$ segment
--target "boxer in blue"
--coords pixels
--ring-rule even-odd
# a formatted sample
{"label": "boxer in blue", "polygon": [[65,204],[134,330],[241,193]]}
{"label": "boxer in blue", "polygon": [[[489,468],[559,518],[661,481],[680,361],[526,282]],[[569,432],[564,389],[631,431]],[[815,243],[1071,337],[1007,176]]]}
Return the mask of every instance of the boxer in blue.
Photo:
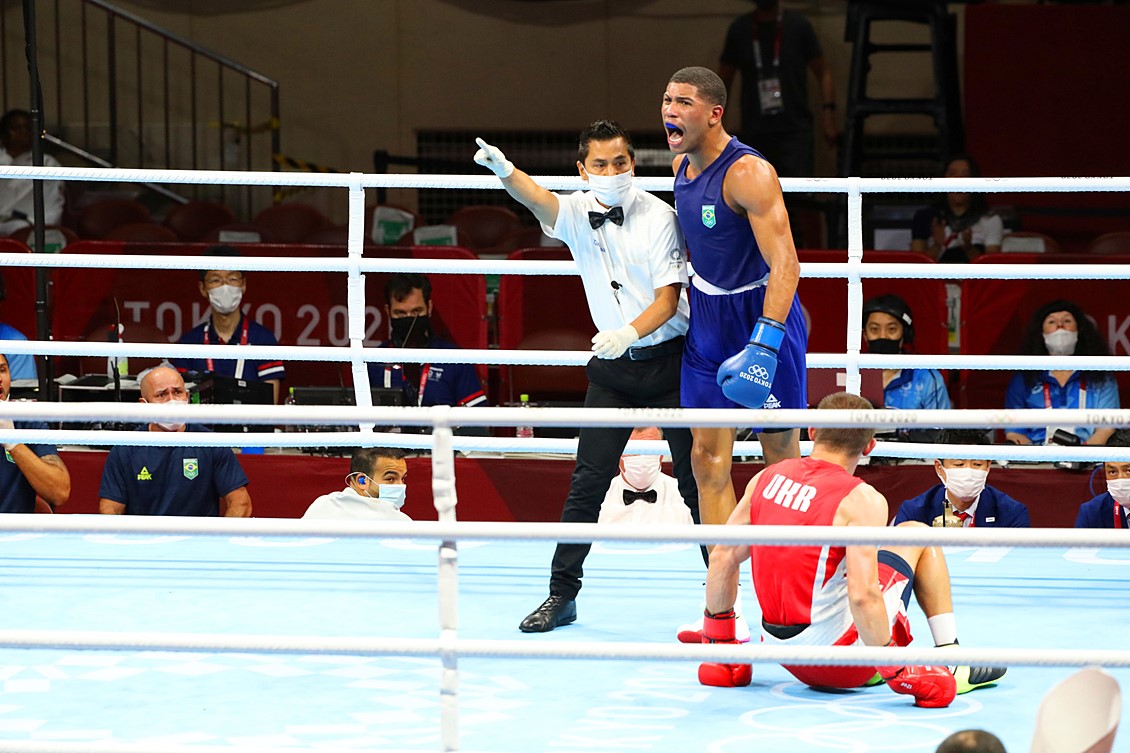
{"label": "boxer in blue", "polygon": [[[663,96],[662,116],[674,162],[676,207],[694,270],[690,287],[691,314],[681,378],[681,404],[688,408],[807,408],[805,354],[807,339],[804,318],[796,292],[800,269],[776,170],[756,151],[727,134],[721,123],[727,95],[723,81],[711,70],[694,66],[674,73]],[[703,523],[724,524],[737,503],[730,475],[736,428],[695,428],[692,457]],[[767,465],[800,455],[798,429],[757,431]]]}

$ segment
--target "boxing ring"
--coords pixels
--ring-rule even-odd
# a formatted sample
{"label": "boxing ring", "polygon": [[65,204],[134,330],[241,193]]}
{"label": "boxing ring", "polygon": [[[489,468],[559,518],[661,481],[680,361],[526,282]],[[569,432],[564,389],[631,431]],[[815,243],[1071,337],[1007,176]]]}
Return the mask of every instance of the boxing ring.
{"label": "boxing ring", "polygon": [[[6,516],[0,520],[4,615],[0,630],[0,751],[275,751],[301,749],[396,751],[739,751],[764,743],[781,750],[930,751],[950,732],[975,726],[995,732],[1012,751],[1027,746],[1040,697],[1075,666],[1103,665],[1122,683],[1130,679],[1130,652],[1123,648],[1129,554],[1115,531],[944,529],[766,530],[458,522],[454,451],[569,452],[568,440],[453,438],[452,425],[898,426],[1130,425],[1130,410],[1040,411],[773,411],[372,408],[365,363],[390,360],[424,362],[428,350],[363,348],[364,272],[413,270],[445,274],[573,274],[572,263],[364,259],[361,240],[366,187],[499,187],[496,178],[2,168],[0,177],[336,186],[349,188],[350,235],[346,259],[240,259],[246,270],[330,270],[348,274],[349,348],[245,346],[250,357],[349,362],[357,386],[358,408],[14,403],[4,413],[15,420],[192,420],[206,423],[351,425],[363,431],[319,434],[324,446],[425,443],[432,451],[438,523],[332,523],[286,520],[137,519],[76,516]],[[701,609],[703,570],[695,542],[932,544],[947,546],[961,648],[931,649],[923,615],[911,607],[918,643],[898,652],[900,662],[1011,667],[999,685],[958,697],[948,709],[925,710],[882,687],[822,694],[802,686],[776,664],[890,663],[894,649],[685,646],[674,642],[674,629]],[[1130,190],[1130,181],[1109,179],[792,180],[781,181],[787,190],[844,191],[849,203],[849,262],[804,266],[802,275],[846,278],[850,291],[844,354],[808,354],[810,367],[848,369],[850,389],[858,390],[860,367],[1130,369],[1130,358],[1045,357],[885,356],[859,353],[863,277],[994,277],[1128,279],[1130,270],[1112,265],[1060,268],[1020,265],[939,266],[862,264],[861,194],[872,191]],[[521,636],[515,627],[528,606],[544,596],[553,541],[594,540],[576,624],[542,635]],[[0,430],[0,440],[239,446],[246,436]],[[194,357],[228,353],[214,346],[16,341],[4,345],[13,353]],[[211,257],[0,255],[0,265],[206,269]],[[1010,459],[1130,460],[1128,448],[978,447],[975,454]],[[467,363],[572,365],[588,361],[584,352],[456,350]],[[693,664],[707,659],[755,663],[753,685],[738,690],[699,686]],[[896,457],[970,456],[970,448],[884,443],[875,454]],[[430,438],[374,433],[373,425],[433,425]],[[279,433],[255,439],[267,446],[303,446],[310,438]],[[538,179],[549,188],[579,188],[580,178]],[[640,187],[669,191],[671,180],[639,179]],[[745,617],[756,622],[756,598],[746,593]],[[634,444],[633,451],[664,452],[660,442]],[[735,454],[757,454],[757,443],[738,443]]]}

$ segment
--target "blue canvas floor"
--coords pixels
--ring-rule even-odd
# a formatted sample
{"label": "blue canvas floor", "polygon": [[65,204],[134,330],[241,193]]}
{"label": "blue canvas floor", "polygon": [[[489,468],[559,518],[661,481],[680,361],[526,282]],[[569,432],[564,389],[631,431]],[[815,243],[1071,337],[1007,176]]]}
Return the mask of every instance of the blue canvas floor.
{"label": "blue canvas floor", "polygon": [[[883,687],[833,694],[810,691],[777,666],[755,664],[753,685],[739,690],[700,687],[692,663],[566,660],[464,659],[459,662],[460,749],[469,753],[599,752],[900,751],[930,753],[950,731],[978,727],[995,732],[1012,752],[1028,750],[1037,706],[1047,689],[1074,670],[1014,667],[999,686],[960,696],[948,710],[924,710]],[[0,607],[4,628],[433,638],[437,635],[435,542],[25,534],[0,536]],[[0,740],[18,740],[422,751],[439,751],[439,660],[416,658],[0,649]],[[468,543],[460,546],[460,637],[536,641],[673,642],[675,629],[701,610],[703,568],[696,548],[688,545],[598,545],[587,562],[578,623],[544,635],[523,635],[515,626],[545,596],[551,543]],[[953,549],[949,554],[960,637],[967,647],[1123,648],[1130,597],[1130,552],[1123,550],[1041,550]],[[911,619],[920,641],[930,638],[922,615],[914,611]],[[1114,671],[1125,692],[1130,691],[1130,671]],[[1123,732],[1114,749],[1130,752],[1130,733]],[[754,597],[745,593],[746,613],[756,620]]]}

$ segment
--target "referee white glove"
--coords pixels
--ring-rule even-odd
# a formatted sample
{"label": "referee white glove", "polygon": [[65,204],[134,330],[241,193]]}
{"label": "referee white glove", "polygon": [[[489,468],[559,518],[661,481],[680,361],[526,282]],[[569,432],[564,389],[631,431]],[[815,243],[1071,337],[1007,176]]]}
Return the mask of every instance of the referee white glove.
{"label": "referee white glove", "polygon": [[[8,419],[0,419],[0,430],[14,430],[14,424],[12,420]],[[3,443],[4,450],[10,451],[19,444],[19,442]]]}
{"label": "referee white glove", "polygon": [[480,148],[474,155],[474,161],[492,171],[502,180],[508,177],[514,172],[514,166],[497,147],[487,144],[482,138],[476,138],[476,142]]}
{"label": "referee white glove", "polygon": [[616,359],[623,355],[627,348],[639,339],[639,335],[632,325],[628,324],[618,329],[598,332],[592,339],[593,346],[592,351],[599,359]]}

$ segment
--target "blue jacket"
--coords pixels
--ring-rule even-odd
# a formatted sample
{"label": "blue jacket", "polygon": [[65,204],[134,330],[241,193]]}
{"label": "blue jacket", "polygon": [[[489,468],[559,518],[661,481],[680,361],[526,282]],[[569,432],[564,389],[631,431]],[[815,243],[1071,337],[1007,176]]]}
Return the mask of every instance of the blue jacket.
{"label": "blue jacket", "polygon": [[940,373],[933,369],[902,369],[900,374],[892,380],[884,389],[884,408],[895,409],[935,409],[950,410],[952,406],[945,382]]}
{"label": "blue jacket", "polygon": [[[991,486],[986,485],[978,501],[975,519],[975,527],[1030,527],[1029,513],[1026,506]],[[893,526],[909,520],[919,521],[928,525],[944,513],[945,488],[943,484],[937,484],[923,494],[903,502],[893,522]]]}
{"label": "blue jacket", "polygon": [[[1121,508],[1107,491],[1080,505],[1075,528],[1105,528],[1110,529],[1114,528],[1114,513],[1116,507]],[[1128,527],[1127,513],[1124,509],[1119,509],[1119,516],[1123,528]]]}

